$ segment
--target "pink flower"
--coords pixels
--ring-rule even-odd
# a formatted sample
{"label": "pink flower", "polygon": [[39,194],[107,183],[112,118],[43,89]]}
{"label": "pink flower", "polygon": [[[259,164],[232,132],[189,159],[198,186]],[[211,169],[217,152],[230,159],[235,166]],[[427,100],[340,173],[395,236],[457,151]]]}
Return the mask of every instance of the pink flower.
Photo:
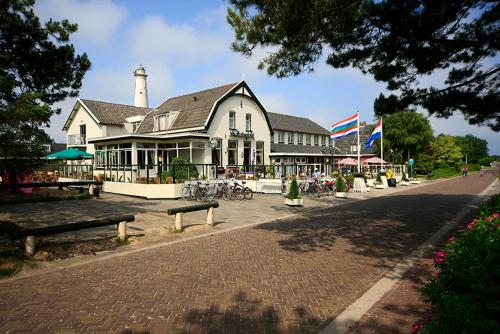
{"label": "pink flower", "polygon": [[498,218],[500,215],[500,213],[496,212],[492,214],[493,219],[494,218]]}
{"label": "pink flower", "polygon": [[451,236],[448,240],[448,243],[450,243],[456,240],[456,237],[455,236]]}
{"label": "pink flower", "polygon": [[446,257],[446,253],[442,251],[440,251],[436,253],[434,257],[434,262],[437,264],[444,262]]}
{"label": "pink flower", "polygon": [[479,219],[475,218],[467,225],[467,229],[469,230],[473,228],[474,226],[478,221],[478,220]]}
{"label": "pink flower", "polygon": [[422,324],[418,321],[416,321],[412,326],[412,334],[417,334],[422,328]]}

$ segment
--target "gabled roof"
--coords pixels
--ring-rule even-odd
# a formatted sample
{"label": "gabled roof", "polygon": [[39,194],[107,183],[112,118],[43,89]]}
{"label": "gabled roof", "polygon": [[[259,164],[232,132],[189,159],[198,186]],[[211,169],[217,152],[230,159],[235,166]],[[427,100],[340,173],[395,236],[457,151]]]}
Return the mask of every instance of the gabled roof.
{"label": "gabled roof", "polygon": [[325,135],[329,135],[331,133],[329,131],[316,123],[306,118],[302,117],[293,116],[282,114],[267,112],[273,129],[276,130],[280,130],[297,132],[317,134]]}
{"label": "gabled roof", "polygon": [[139,107],[128,105],[104,102],[84,99],[79,99],[95,117],[99,122],[100,124],[111,125],[123,125],[126,121],[125,119],[132,116],[145,115],[153,109],[151,108],[147,108]]}
{"label": "gabled roof", "polygon": [[174,123],[169,130],[174,130],[192,128],[203,127],[215,102],[231,90],[238,83],[232,83],[226,85],[188,94],[170,98],[164,102],[150,113],[147,116],[141,124],[136,133],[148,133],[153,132],[153,120],[154,116],[167,112],[174,111],[180,111]]}
{"label": "gabled roof", "polygon": [[74,115],[78,109],[77,106],[81,105],[97,123],[107,125],[123,125],[128,117],[140,115],[145,115],[153,109],[149,108],[145,108],[128,105],[105,102],[85,99],[78,99],[74,106],[63,127],[63,130],[66,131],[74,117]]}

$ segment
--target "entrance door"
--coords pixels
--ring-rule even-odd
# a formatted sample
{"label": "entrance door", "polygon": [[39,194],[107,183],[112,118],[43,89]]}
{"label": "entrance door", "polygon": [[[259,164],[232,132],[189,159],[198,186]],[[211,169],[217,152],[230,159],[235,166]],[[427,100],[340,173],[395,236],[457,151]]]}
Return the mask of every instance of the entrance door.
{"label": "entrance door", "polygon": [[244,144],[244,165],[247,166],[251,164],[251,142],[247,141],[245,141]]}

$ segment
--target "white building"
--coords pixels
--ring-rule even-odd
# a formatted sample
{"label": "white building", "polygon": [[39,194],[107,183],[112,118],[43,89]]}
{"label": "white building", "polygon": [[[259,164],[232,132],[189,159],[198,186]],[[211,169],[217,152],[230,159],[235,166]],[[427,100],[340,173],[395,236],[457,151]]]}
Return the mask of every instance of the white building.
{"label": "white building", "polygon": [[[245,81],[170,98],[155,108],[148,108],[146,73],[143,67],[134,70],[135,81],[135,106],[80,99],[76,103],[64,126],[67,136],[68,147],[77,147],[95,155],[94,162],[94,174],[98,174],[107,169],[115,171],[109,175],[112,181],[135,182],[140,176],[155,177],[177,157],[182,157],[196,165],[217,165],[219,170],[245,165],[298,164],[312,164],[327,171],[326,166],[333,165],[335,157],[356,156],[349,144],[333,149],[328,130],[307,119],[267,112]],[[362,154],[371,155],[369,151]]]}

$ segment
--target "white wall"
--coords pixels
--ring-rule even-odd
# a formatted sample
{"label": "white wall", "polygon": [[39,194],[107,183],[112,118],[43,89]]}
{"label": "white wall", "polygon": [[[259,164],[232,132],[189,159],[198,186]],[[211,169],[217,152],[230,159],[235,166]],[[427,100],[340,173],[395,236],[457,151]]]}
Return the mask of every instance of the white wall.
{"label": "white wall", "polygon": [[[74,115],[73,119],[69,125],[67,129],[67,136],[72,135],[80,135],[80,125],[86,124],[86,137],[87,141],[92,138],[100,137],[104,136],[104,132],[102,126],[96,122],[92,116],[80,105]],[[95,150],[93,144],[86,144],[86,151],[89,153],[94,154]]]}
{"label": "white wall", "polygon": [[[238,164],[243,164],[243,160],[242,155],[244,147],[244,139],[231,136],[229,128],[229,112],[234,110],[236,118],[236,129],[242,132],[246,132],[246,114],[251,114],[252,118],[252,130],[254,133],[254,139],[251,140],[251,148],[256,149],[256,141],[264,141],[264,164],[270,164],[269,156],[270,150],[270,130],[265,117],[264,113],[252,99],[246,96],[239,95],[230,97],[221,104],[216,112],[208,130],[208,133],[211,138],[222,138],[222,151],[223,163],[224,167],[228,164],[227,155],[228,140],[238,140]],[[207,148],[205,156],[205,163],[211,163],[211,150]]]}

